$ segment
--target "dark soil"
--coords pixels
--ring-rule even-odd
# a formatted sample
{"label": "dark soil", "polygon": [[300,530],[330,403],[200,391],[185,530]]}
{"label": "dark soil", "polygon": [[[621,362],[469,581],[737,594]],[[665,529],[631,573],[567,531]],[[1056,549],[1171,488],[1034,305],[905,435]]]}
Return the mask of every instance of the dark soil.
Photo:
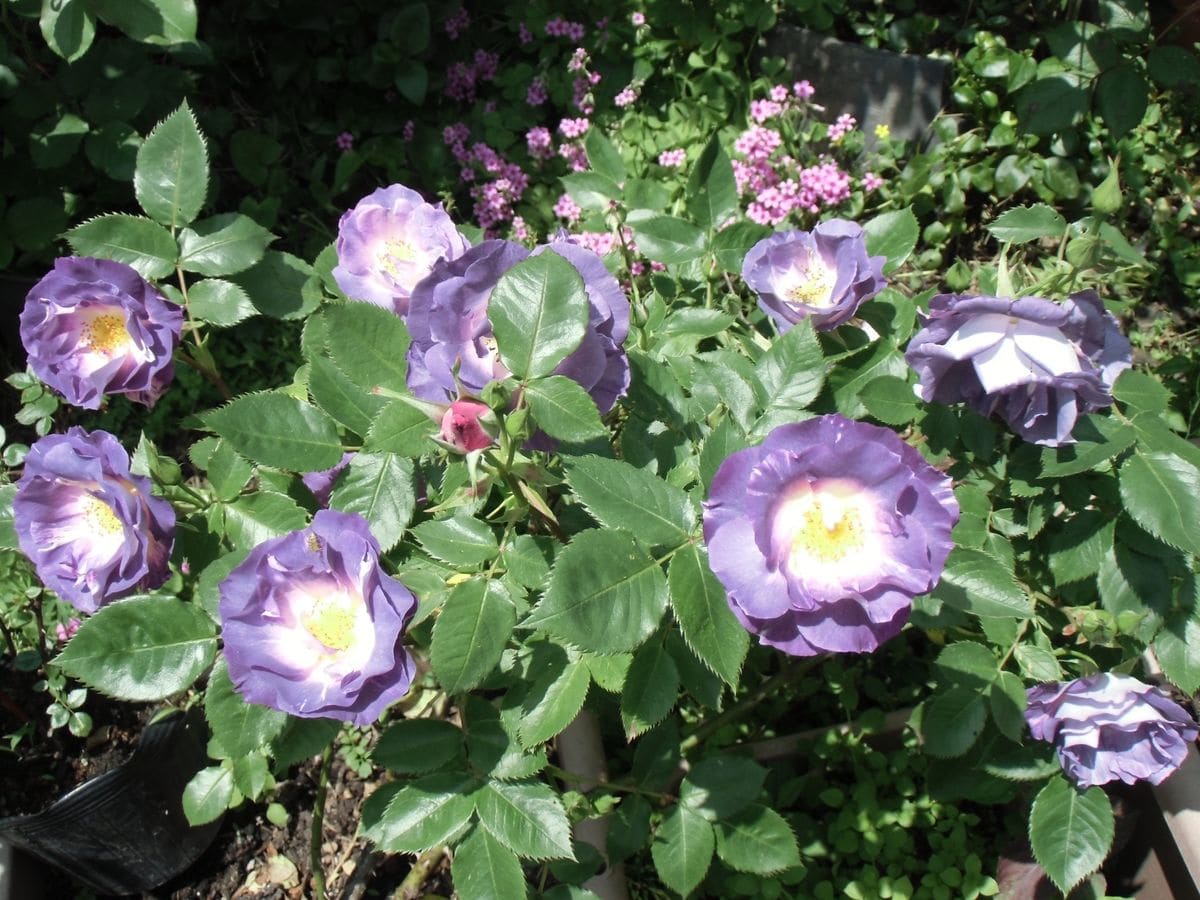
{"label": "dark soil", "polygon": [[[32,689],[38,675],[5,669],[0,684],[0,736],[10,735],[29,722],[35,729],[12,749],[0,743],[0,817],[38,813],[76,785],[124,763],[136,747],[139,733],[158,707],[112,701],[92,692],[85,707],[95,723],[88,739],[75,738],[64,728],[48,733],[45,709],[50,697]],[[313,758],[298,765],[279,783],[273,797],[290,815],[282,826],[266,819],[266,803],[248,803],[228,812],[211,846],[193,865],[171,881],[144,895],[142,900],[300,900],[311,896],[309,845],[320,758]],[[361,803],[376,785],[367,783],[336,754],[332,765],[326,799],[321,856],[329,899],[391,897],[410,869],[411,857],[378,854],[356,837]],[[83,900],[99,896],[77,883],[69,873],[30,859],[24,863],[41,895],[17,900]],[[450,896],[448,867],[443,862],[424,884],[424,891]]]}

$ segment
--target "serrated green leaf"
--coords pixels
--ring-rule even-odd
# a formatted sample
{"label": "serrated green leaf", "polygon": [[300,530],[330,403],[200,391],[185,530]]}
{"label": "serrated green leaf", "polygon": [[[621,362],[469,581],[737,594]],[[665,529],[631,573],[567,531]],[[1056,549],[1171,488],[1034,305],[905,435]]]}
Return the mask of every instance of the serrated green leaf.
{"label": "serrated green leaf", "polygon": [[680,685],[679,672],[663,640],[653,640],[645,644],[635,653],[626,675],[621,697],[620,708],[626,739],[630,741],[660,722],[670,711],[677,701]]}
{"label": "serrated green leaf", "polygon": [[1029,837],[1035,858],[1063,893],[1067,893],[1101,865],[1107,855],[1114,836],[1114,817],[1109,799],[1100,787],[1091,787],[1082,793],[1061,776],[1054,776],[1034,799],[1030,815]]}
{"label": "serrated green leaf", "polygon": [[230,278],[245,290],[255,308],[263,315],[286,320],[300,319],[312,313],[323,301],[322,291],[311,266],[303,260],[288,253],[268,249],[256,264]]}
{"label": "serrated green leaf", "polygon": [[737,620],[730,609],[726,593],[711,571],[704,551],[693,544],[678,551],[670,563],[668,582],[672,610],[688,645],[700,660],[731,687],[735,687],[750,644],[749,633]]}
{"label": "serrated green leaf", "polygon": [[630,219],[629,223],[640,252],[650,259],[670,265],[687,262],[698,258],[704,254],[706,246],[705,234],[691,222],[669,215],[654,215],[643,218]]}
{"label": "serrated green leaf", "polygon": [[180,231],[179,242],[181,256],[179,264],[186,271],[208,276],[232,275],[248,269],[261,260],[267,247],[276,237],[249,217],[238,213],[227,213],[210,217]]}
{"label": "serrated green leaf", "polygon": [[1037,682],[1050,682],[1062,680],[1063,676],[1062,670],[1054,654],[1046,649],[1028,644],[1019,644],[1014,652],[1014,656],[1025,678]]}
{"label": "serrated green leaf", "polygon": [[1026,707],[1026,691],[1022,680],[1012,673],[1000,671],[989,692],[989,703],[993,721],[1004,736],[1015,742],[1021,742],[1025,732],[1024,712]]}
{"label": "serrated green leaf", "polygon": [[916,419],[920,411],[917,398],[907,380],[894,376],[882,376],[867,383],[859,393],[859,397],[869,414],[880,421],[890,425],[904,425]]}
{"label": "serrated green leaf", "polygon": [[67,674],[108,696],[131,701],[160,700],[187,689],[212,664],[216,650],[214,623],[199,606],[162,596],[141,596],[129,598],[105,605],[84,621],[76,634],[54,660]]}
{"label": "serrated green leaf", "polygon": [[83,56],[91,46],[95,35],[95,22],[84,0],[59,0],[55,2],[45,0],[42,4],[39,25],[46,44],[53,52],[68,62],[72,62]]}
{"label": "serrated green leaf", "polygon": [[766,415],[772,410],[797,411],[805,408],[819,395],[825,379],[826,365],[822,351],[810,324],[805,320],[779,336],[757,364],[756,369],[763,395],[768,398]]}
{"label": "serrated green leaf", "polygon": [[1112,548],[1116,522],[1112,517],[1094,510],[1084,510],[1069,520],[1062,529],[1051,537],[1049,543],[1049,563],[1056,584],[1062,585],[1090,578],[1097,574],[1106,555]]}
{"label": "serrated green leaf", "polygon": [[523,260],[505,272],[493,290],[488,305],[488,312],[501,358],[515,377],[523,379],[550,375],[563,360],[578,348],[583,338],[588,320],[589,308],[582,277],[572,264],[551,249]]}
{"label": "serrated green leaf", "polygon": [[498,840],[519,856],[536,859],[574,859],[568,819],[559,799],[547,785],[540,783],[514,783],[491,781],[478,794],[476,807],[481,823]]}
{"label": "serrated green leaf", "polygon": [[884,256],[886,260],[883,266],[883,274],[890,274],[906,261],[915,247],[920,230],[920,226],[910,207],[880,214],[866,222],[863,226],[866,238],[867,251],[872,256]]}
{"label": "serrated green leaf", "polygon": [[1053,448],[1045,448],[1042,453],[1042,477],[1047,478],[1059,478],[1099,468],[1134,444],[1137,437],[1136,430],[1114,418],[1091,415],[1079,421],[1072,433],[1076,443]]}
{"label": "serrated green leaf", "polygon": [[795,836],[785,819],[769,807],[756,804],[716,824],[715,831],[717,856],[734,870],[762,875],[772,875],[800,865],[801,861]]}
{"label": "serrated green leaf", "polygon": [[377,386],[407,394],[406,376],[407,372],[406,353],[412,340],[402,320],[390,311],[369,303],[348,302],[326,308],[321,315],[328,325],[326,341],[330,356],[339,369],[359,385],[369,390]]}
{"label": "serrated green leaf", "polygon": [[438,431],[436,426],[424,412],[403,401],[398,400],[387,404],[375,416],[370,425],[364,444],[364,450],[393,452],[406,457],[416,457],[435,449],[430,436]]}
{"label": "serrated green leaf", "polygon": [[214,278],[208,278],[197,282],[189,288],[188,299],[188,309],[195,318],[218,327],[229,327],[257,314],[257,310],[250,301],[248,296],[242,288],[230,281]]}
{"label": "serrated green leaf", "polygon": [[202,769],[193,776],[184,789],[182,804],[185,815],[189,823],[194,826],[212,822],[221,816],[228,807],[233,796],[234,784],[232,770],[220,766],[212,766]]}
{"label": "serrated green leaf", "polygon": [[766,769],[746,757],[723,755],[709,757],[694,765],[679,787],[679,803],[711,821],[724,820],[748,807],[756,800],[763,786],[767,773]]}
{"label": "serrated green leaf", "polygon": [[[388,404],[387,399],[370,393],[339,370],[333,362],[324,356],[316,356],[309,361],[308,389],[315,403],[354,433],[364,437],[368,434],[373,420]],[[387,449],[364,446],[364,450]],[[428,431],[428,420],[423,418],[425,423]]]}
{"label": "serrated green leaf", "polygon": [[197,24],[197,12],[194,0],[88,0],[89,5],[100,19],[122,31],[133,40],[147,43],[167,45],[195,41]]}
{"label": "serrated green leaf", "polygon": [[500,549],[493,530],[486,523],[466,515],[459,515],[447,519],[433,520],[422,523],[413,529],[414,534],[428,553],[438,559],[456,566],[474,566],[494,559]]}
{"label": "serrated green leaf", "polygon": [[549,740],[564,730],[580,711],[586,698],[591,679],[588,666],[583,660],[573,659],[556,646],[553,658],[536,673],[522,702],[522,714],[520,724],[520,740],[527,747],[533,747]]}
{"label": "serrated green leaf", "polygon": [[285,770],[295,763],[306,759],[310,759],[323,751],[335,738],[343,725],[340,721],[328,719],[305,719],[290,717],[286,726],[274,743],[272,755],[279,770]]}
{"label": "serrated green leaf", "polygon": [[997,678],[999,670],[997,661],[992,651],[981,643],[971,641],[959,640],[945,647],[934,662],[939,675],[939,684],[949,684],[981,690],[985,689]]}
{"label": "serrated green leaf", "polygon": [[689,213],[693,220],[711,231],[715,231],[738,212],[738,194],[732,165],[721,145],[718,133],[714,133],[701,153],[690,173],[685,193],[685,202]]}
{"label": "serrated green leaf", "polygon": [[1112,392],[1115,399],[1132,411],[1137,412],[1164,413],[1168,407],[1171,397],[1169,390],[1157,379],[1145,373],[1132,369],[1126,369],[1118,377],[1113,386]]}
{"label": "serrated green leaf", "polygon": [[1048,237],[1061,238],[1066,234],[1067,223],[1061,214],[1048,205],[1039,203],[1026,207],[1020,207],[1008,210],[996,218],[986,229],[997,241],[1020,244]]}
{"label": "serrated green leaf", "polygon": [[173,272],[178,252],[176,241],[165,228],[148,218],[123,214],[107,214],[89,220],[67,232],[65,237],[77,255],[115,260],[131,266],[149,281],[163,278]]}
{"label": "serrated green leaf", "polygon": [[409,719],[391,723],[380,737],[372,752],[372,759],[375,764],[401,774],[423,774],[440,767],[463,754],[464,735],[461,729],[448,721],[429,719]]}
{"label": "serrated green leaf", "polygon": [[525,623],[582,649],[604,654],[630,651],[642,643],[656,628],[667,603],[666,581],[659,563],[648,554],[631,534],[618,530],[590,530],[578,534],[558,556],[541,603]]}
{"label": "serrated green leaf", "polygon": [[[392,796],[384,812],[364,830],[363,834],[383,851],[418,853],[446,842],[467,825],[475,808],[475,796],[479,786],[477,781],[461,772],[444,772],[425,776],[403,787]],[[364,808],[364,822],[368,821]]]}
{"label": "serrated green leaf", "polygon": [[926,703],[921,721],[921,731],[925,753],[937,757],[959,757],[965,754],[980,736],[987,721],[987,710],[984,696],[972,688],[955,687],[936,695]]}
{"label": "serrated green leaf", "polygon": [[909,372],[909,368],[898,348],[888,338],[875,341],[868,352],[859,354],[849,360],[844,360],[830,370],[828,379],[829,385],[832,389],[837,410],[847,417],[860,418],[865,414],[866,408],[860,397],[861,391],[869,384],[881,377],[887,376],[906,378]]}
{"label": "serrated green leaf", "polygon": [[270,771],[270,766],[267,758],[262,751],[248,753],[243,756],[235,758],[233,762],[233,771],[235,786],[242,795],[256,801],[265,789]]}
{"label": "serrated green leaf", "polygon": [[526,898],[527,888],[520,862],[516,855],[493,837],[485,828],[477,827],[456,849],[451,870],[456,895],[463,900],[496,900],[500,898]]}
{"label": "serrated green leaf", "polygon": [[496,666],[506,646],[516,620],[516,612],[509,594],[500,582],[481,578],[474,578],[455,587],[448,597],[433,629],[430,658],[434,673],[446,692],[452,694],[470,690],[480,683]]}
{"label": "serrated green leaf", "polygon": [[549,761],[544,750],[526,751],[518,741],[520,707],[512,707],[503,717],[492,704],[473,694],[467,694],[464,709],[464,730],[467,736],[468,758],[473,769],[494,779],[515,780],[528,778],[545,768]]}
{"label": "serrated green leaf", "polygon": [[621,200],[621,189],[611,178],[596,172],[578,172],[561,176],[560,179],[567,193],[581,209],[600,212],[607,211],[610,201]]}
{"label": "serrated green leaf", "polygon": [[1139,451],[1122,463],[1119,474],[1120,493],[1127,512],[1140,526],[1166,543],[1192,554],[1200,554],[1200,539],[1194,526],[1200,521],[1200,470],[1175,454]]}
{"label": "serrated green leaf", "polygon": [[1104,71],[1097,80],[1095,88],[1095,105],[1111,132],[1114,140],[1120,139],[1139,124],[1145,115],[1148,103],[1149,85],[1136,66],[1127,62]]}
{"label": "serrated green leaf", "polygon": [[7,550],[19,550],[19,544],[13,520],[12,502],[18,487],[14,484],[0,485],[0,549]]}
{"label": "serrated green leaf", "polygon": [[331,468],[341,460],[343,452],[334,421],[322,410],[282,393],[258,393],[238,397],[225,406],[204,416],[205,424],[226,440],[242,455],[254,462],[297,472],[312,472]]}
{"label": "serrated green leaf", "polygon": [[400,541],[415,509],[416,499],[413,483],[414,469],[412,460],[389,453],[359,452],[351,459],[345,472],[338,480],[330,497],[329,506],[333,509],[361,515],[368,523],[383,552],[387,552]]}
{"label": "serrated green leaf", "polygon": [[289,497],[275,491],[258,491],[238,498],[222,506],[226,534],[234,548],[248,551],[264,541],[304,527],[308,518],[306,512]]}
{"label": "serrated green leaf", "polygon": [[611,528],[625,529],[649,545],[675,548],[686,542],[696,527],[695,511],[685,492],[642,469],[638,469],[622,461],[590,456],[566,458],[568,483],[596,520]]}
{"label": "serrated green leaf", "polygon": [[948,558],[940,581],[932,595],[957,609],[983,617],[1028,618],[1033,614],[1032,600],[1017,583],[1011,571],[994,557],[981,550],[954,548]]}
{"label": "serrated green leaf", "polygon": [[587,131],[584,140],[584,145],[590,167],[594,171],[618,183],[624,182],[626,175],[626,170],[619,151],[600,129],[592,128]]}
{"label": "serrated green leaf", "polygon": [[677,805],[666,816],[657,830],[651,851],[655,868],[664,884],[686,897],[703,879],[710,865],[715,848],[715,838],[712,825],[697,813],[681,805]]}
{"label": "serrated green leaf", "polygon": [[192,113],[186,102],[156,126],[138,149],[133,188],[140,206],[155,221],[172,228],[178,228],[192,222],[203,207],[206,198],[209,174],[207,148]]}
{"label": "serrated green leaf", "polygon": [[1164,673],[1170,681],[1188,695],[1193,695],[1200,687],[1200,621],[1192,617],[1172,619],[1154,638],[1153,649]]}
{"label": "serrated green leaf", "polygon": [[585,389],[576,382],[564,376],[551,376],[531,381],[524,390],[534,420],[541,429],[553,438],[569,442],[581,442],[607,435],[607,430],[601,420],[597,406]]}
{"label": "serrated green leaf", "polygon": [[210,677],[204,698],[205,716],[212,730],[213,736],[230,758],[238,758],[266,746],[281,733],[288,720],[287,714],[267,707],[247,702],[235,688],[230,678],[225,660],[221,658],[217,663]]}

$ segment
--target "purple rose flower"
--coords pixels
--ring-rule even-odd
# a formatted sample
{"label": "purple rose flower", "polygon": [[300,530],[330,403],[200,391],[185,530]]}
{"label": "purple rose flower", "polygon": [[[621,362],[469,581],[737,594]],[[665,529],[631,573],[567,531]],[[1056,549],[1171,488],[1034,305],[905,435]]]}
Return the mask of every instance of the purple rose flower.
{"label": "purple rose flower", "polygon": [[1047,683],[1028,688],[1025,716],[1033,738],[1053,743],[1064,772],[1081,788],[1120,780],[1130,785],[1146,779],[1156,786],[1178,769],[1186,757],[1188,745],[1196,740],[1199,731],[1190,714],[1155,686],[1145,684],[1130,676],[1103,672],[1065,683]]}
{"label": "purple rose flower", "polygon": [[123,394],[151,408],[174,377],[172,355],[179,342],[182,319],[182,308],[169,302],[131,267],[115,261],[78,257],[56,259],[53,269],[30,290],[20,317],[20,335],[34,373],[73,405],[96,410],[105,394]]}
{"label": "purple rose flower", "polygon": [[165,582],[174,537],[175,513],[169,502],[151,496],[151,480],[131,474],[129,456],[114,436],[102,431],[89,432],[74,426],[64,435],[49,435],[38,440],[29,451],[13,502],[14,524],[22,551],[32,560],[41,581],[82,612],[92,613],[105,603],[137,591],[153,589]]}
{"label": "purple rose flower", "polygon": [[405,695],[415,674],[415,665],[400,640],[417,604],[410,590],[380,569],[378,544],[362,516],[321,509],[309,527],[259,544],[220,586],[219,612],[230,678],[247,701],[299,716],[340,719],[361,726],[372,724],[386,707]]}
{"label": "purple rose flower", "polygon": [[758,295],[760,307],[775,320],[782,333],[807,317],[817,330],[830,330],[849,320],[861,304],[881,291],[887,285],[881,273],[886,257],[867,255],[864,232],[856,223],[833,218],[819,224],[810,232],[792,231],[775,234],[760,241],[746,254],[743,265],[743,279]]}
{"label": "purple rose flower", "polygon": [[959,515],[950,480],[925,462],[918,452],[889,430],[833,414],[775,428],[761,445],[731,454],[719,467],[704,507],[704,531],[712,570],[725,587],[733,614],[764,643],[800,657],[828,652],[870,652],[899,632],[909,616],[912,598],[934,588],[952,545],[950,532]]}
{"label": "purple rose flower", "polygon": [[1062,304],[1036,297],[1012,299],[983,296],[937,295],[932,300],[921,330],[912,338],[905,357],[921,378],[916,393],[927,401],[949,404],[963,400],[982,415],[999,414],[1015,432],[1028,441],[1052,447],[1072,442],[1071,433],[1078,417],[1112,404],[1111,387],[1119,373],[1131,364],[1131,346],[1093,290],[1074,294]]}
{"label": "purple rose flower", "polygon": [[[458,399],[460,383],[468,394],[478,395],[489,381],[506,378],[509,374],[499,357],[487,311],[490,295],[503,273],[531,254],[525,247],[507,240],[486,240],[454,260],[435,264],[432,274],[414,292],[407,322],[413,340],[408,353],[408,386],[415,396],[438,403]],[[559,364],[554,373],[572,378],[589,392],[602,413],[609,411],[629,385],[629,364],[622,346],[629,329],[629,304],[615,278],[606,269],[597,253],[561,238],[533,249],[532,253],[555,252],[571,263],[582,276],[589,303],[589,324],[580,346]]]}
{"label": "purple rose flower", "polygon": [[338,463],[329,469],[302,474],[301,481],[313,495],[320,507],[324,508],[328,507],[332,491],[337,478],[355,456],[353,452],[346,452]]}
{"label": "purple rose flower", "polygon": [[407,314],[411,295],[417,284],[428,275],[436,261],[455,259],[468,249],[469,244],[441,206],[428,203],[415,191],[397,184],[377,190],[361,200],[340,218],[336,243],[338,263],[332,273],[341,290],[349,297],[391,309],[403,317]]}

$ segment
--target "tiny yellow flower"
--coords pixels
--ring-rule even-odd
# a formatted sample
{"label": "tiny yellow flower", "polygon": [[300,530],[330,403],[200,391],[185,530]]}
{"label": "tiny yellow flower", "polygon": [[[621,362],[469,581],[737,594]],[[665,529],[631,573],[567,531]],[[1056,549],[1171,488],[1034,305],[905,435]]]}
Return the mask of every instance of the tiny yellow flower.
{"label": "tiny yellow flower", "polygon": [[890,127],[886,124],[879,124],[875,126],[874,133],[877,138],[881,140],[887,140],[890,136]]}

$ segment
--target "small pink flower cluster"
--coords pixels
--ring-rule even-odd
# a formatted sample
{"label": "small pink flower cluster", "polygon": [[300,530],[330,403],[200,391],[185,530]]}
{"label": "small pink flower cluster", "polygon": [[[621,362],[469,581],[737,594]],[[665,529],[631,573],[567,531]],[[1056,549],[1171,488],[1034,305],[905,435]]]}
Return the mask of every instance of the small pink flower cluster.
{"label": "small pink flower cluster", "polygon": [[443,93],[452,99],[464,102],[470,102],[475,100],[477,83],[494,81],[499,66],[499,55],[482,50],[476,50],[472,64],[457,61],[447,69],[447,83]]}
{"label": "small pink flower cluster", "polygon": [[683,166],[686,160],[686,151],[681,148],[663,151],[658,158],[658,163],[664,167],[673,168],[678,168]]}
{"label": "small pink flower cluster", "polygon": [[586,117],[571,119],[562,119],[558,126],[558,130],[565,138],[572,139],[583,136],[590,126],[590,120]]}
{"label": "small pink flower cluster", "polygon": [[533,79],[527,90],[526,99],[527,106],[538,106],[544,104],[548,98],[548,92],[544,81],[540,76]]}
{"label": "small pink flower cluster", "polygon": [[573,72],[581,72],[585,70],[589,57],[586,49],[581,47],[576,48],[567,64],[568,71]]}
{"label": "small pink flower cluster", "polygon": [[407,143],[413,140],[415,132],[415,125],[414,121],[410,119],[405,122],[402,131],[402,140]]}
{"label": "small pink flower cluster", "polygon": [[[770,89],[768,99],[752,101],[750,115],[754,123],[736,139],[734,149],[739,158],[733,158],[732,164],[739,195],[748,198],[747,217],[762,225],[776,226],[794,214],[815,214],[843,203],[850,195],[850,176],[832,158],[821,156],[809,166],[782,151],[784,139],[780,131],[765,125],[772,120],[793,113],[804,113],[815,90],[808,81],[799,81],[790,90],[784,85],[775,85]],[[842,115],[830,129],[830,140],[839,139],[857,124],[852,116]]]}
{"label": "small pink flower cluster", "polygon": [[856,127],[857,121],[855,117],[846,113],[840,114],[834,124],[829,127],[827,138],[832,142],[838,142],[848,133]]}
{"label": "small pink flower cluster", "polygon": [[354,143],[354,137],[352,133],[348,132],[341,132],[336,139],[336,146],[343,152],[348,152],[353,149]]}
{"label": "small pink flower cluster", "polygon": [[876,174],[871,172],[866,172],[862,178],[862,186],[865,192],[871,192],[876,190],[883,186],[884,182],[883,178]]}
{"label": "small pink flower cluster", "polygon": [[524,21],[519,23],[518,30],[518,35],[519,43],[523,46],[527,45],[533,41],[533,35],[532,33]]}
{"label": "small pink flower cluster", "polygon": [[582,210],[568,194],[564,193],[559,198],[554,205],[553,211],[556,216],[563,219],[569,223],[573,223],[579,220]]}
{"label": "small pink flower cluster", "polygon": [[565,160],[572,172],[579,172],[586,171],[589,167],[585,149],[582,141],[577,140],[562,143],[558,149],[558,155]]}
{"label": "small pink flower cluster", "polygon": [[557,16],[547,22],[545,26],[545,34],[554,37],[566,37],[577,43],[583,39],[585,32],[585,28],[582,23],[569,21]]}
{"label": "small pink flower cluster", "polygon": [[618,93],[614,99],[614,104],[620,108],[625,108],[635,103],[639,97],[639,92],[637,88],[631,84]]}
{"label": "small pink flower cluster", "polygon": [[645,14],[639,11],[631,13],[631,23],[635,26],[644,26],[646,22]]}
{"label": "small pink flower cluster", "polygon": [[542,126],[535,126],[526,133],[526,147],[529,154],[534,160],[547,160],[554,156],[553,138],[550,130]]}
{"label": "small pink flower cluster", "polygon": [[[460,181],[472,184],[469,193],[475,201],[473,210],[477,224],[486,231],[513,219],[515,206],[522,198],[529,185],[529,177],[519,165],[509,162],[486,143],[476,142],[468,148],[465,143],[470,134],[467,126],[460,122],[443,129],[443,139],[460,165]],[[479,173],[486,177],[482,183],[474,184]]]}
{"label": "small pink flower cluster", "polygon": [[469,27],[470,23],[470,17],[468,12],[465,7],[461,7],[445,22],[445,31],[452,41],[458,39],[459,35]]}
{"label": "small pink flower cluster", "polygon": [[584,76],[577,77],[573,82],[573,102],[577,109],[586,115],[594,113],[594,98],[591,91],[592,87],[600,82],[602,76],[594,71]]}
{"label": "small pink flower cluster", "polygon": [[523,218],[519,215],[513,217],[512,224],[512,237],[518,241],[523,242],[529,242],[532,236],[527,224]]}
{"label": "small pink flower cluster", "polygon": [[67,620],[64,626],[62,622],[56,624],[55,631],[55,635],[58,642],[64,643],[74,636],[82,623],[80,619],[72,617]]}

